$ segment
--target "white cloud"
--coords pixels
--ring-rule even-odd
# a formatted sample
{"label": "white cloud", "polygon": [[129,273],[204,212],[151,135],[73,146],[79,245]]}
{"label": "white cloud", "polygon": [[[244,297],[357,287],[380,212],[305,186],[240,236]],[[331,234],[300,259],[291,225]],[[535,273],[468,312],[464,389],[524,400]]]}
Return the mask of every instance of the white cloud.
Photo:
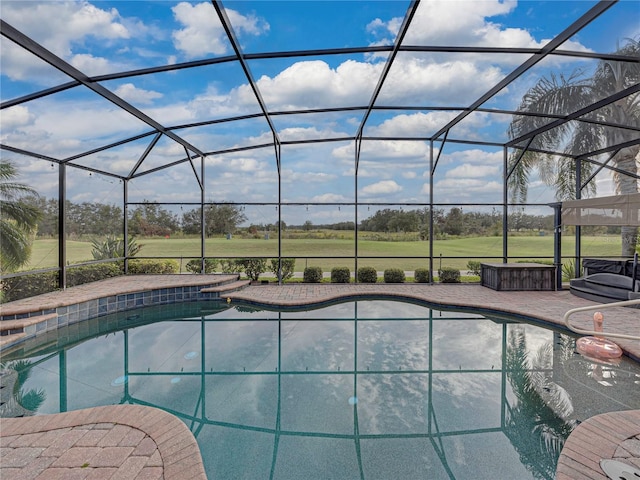
{"label": "white cloud", "polygon": [[[418,159],[423,162],[428,161],[429,155],[429,145],[425,142],[416,141],[388,140],[382,141],[367,141],[363,142],[360,154],[360,160],[361,164],[368,160],[382,160],[390,158],[408,160],[414,160]],[[332,154],[334,157],[347,160],[353,160],[355,156],[353,143],[333,149]]]}
{"label": "white cloud", "polygon": [[326,203],[338,203],[352,201],[354,200],[352,198],[348,198],[344,196],[339,194],[329,193],[324,193],[326,194],[316,195],[310,199],[311,202]]}
{"label": "white cloud", "polygon": [[459,112],[454,112],[436,111],[438,112],[403,114],[397,115],[384,121],[378,125],[367,126],[365,129],[365,135],[388,137],[398,137],[402,136],[407,137],[429,137],[445,124],[457,116]]}
{"label": "white cloud", "polygon": [[440,160],[440,165],[457,164],[473,164],[475,165],[482,164],[502,167],[503,161],[503,154],[501,151],[489,152],[478,149],[467,149],[465,150],[449,153],[443,153]]}
{"label": "white cloud", "polygon": [[494,181],[487,182],[486,180],[471,178],[446,178],[435,183],[434,187],[434,191],[444,195],[452,193],[459,197],[471,197],[475,194],[484,193],[502,193],[502,183]]}
{"label": "white cloud", "polygon": [[211,157],[207,157],[207,165],[210,166],[223,167],[226,171],[247,172],[254,172],[261,169],[263,167],[263,163],[256,160],[256,159],[247,157],[245,158],[227,158],[220,156],[213,156]]}
{"label": "white cloud", "polygon": [[[449,57],[434,59],[429,56],[416,54],[409,56],[402,56],[396,61],[391,69],[379,98],[380,102],[390,104],[400,104],[463,105],[474,100],[483,94],[504,77],[504,72],[498,67],[494,65],[484,65],[468,60],[453,60]],[[411,81],[407,82],[408,77]]]}
{"label": "white cloud", "polygon": [[[188,57],[198,57],[210,54],[219,55],[229,52],[230,48],[225,32],[211,3],[205,3],[194,4],[182,2],[172,8],[175,19],[185,27],[173,32],[174,46]],[[226,9],[227,14],[237,34],[244,33],[255,35],[259,35],[269,29],[269,24],[254,16],[244,16],[233,10]]]}
{"label": "white cloud", "polygon": [[12,42],[4,41],[0,50],[0,62],[2,66],[2,74],[15,81],[32,81],[40,85],[52,85],[63,82],[67,78],[62,74]]}
{"label": "white cloud", "polygon": [[[517,5],[516,0],[486,0],[484,1],[434,1],[421,3],[415,15],[406,37],[405,44],[433,44],[472,45],[497,45],[493,43],[487,43],[489,39],[497,36],[508,43],[502,46],[516,46],[515,41],[519,41],[518,46],[530,46],[531,36],[526,32],[512,31],[505,35],[499,24],[488,22],[487,18],[504,15],[512,11]],[[526,40],[527,44],[521,44]]]}
{"label": "white cloud", "polygon": [[480,165],[474,165],[466,163],[453,168],[445,173],[445,178],[480,178],[488,176],[495,176],[500,173],[500,169],[498,166]]}
{"label": "white cloud", "polygon": [[238,34],[243,33],[243,32],[251,35],[258,36],[270,30],[270,26],[265,20],[252,15],[245,16],[234,10],[230,9],[225,9],[231,23]]}
{"label": "white cloud", "polygon": [[4,110],[0,116],[0,131],[5,132],[10,131],[18,127],[22,127],[33,123],[36,117],[30,112],[28,107],[22,105],[18,105]]}
{"label": "white cloud", "polygon": [[138,88],[132,83],[127,83],[119,86],[115,91],[116,94],[127,101],[134,101],[140,104],[149,104],[153,103],[153,100],[164,97],[161,93]]}
{"label": "white cloud", "polygon": [[371,195],[384,194],[396,193],[402,191],[403,188],[394,181],[392,180],[384,180],[367,186],[365,186],[362,190],[363,193]]}
{"label": "white cloud", "polygon": [[369,32],[374,32],[380,30],[386,31],[387,29],[387,24],[380,19],[381,18],[377,18],[372,21],[366,26],[366,31]]}
{"label": "white cloud", "polygon": [[[527,29],[508,27],[499,22],[500,17],[504,17],[514,11],[519,3],[515,0],[447,1],[439,1],[421,2],[413,19],[403,43],[407,45],[417,45],[494,46],[519,48],[540,48],[548,43],[550,39],[536,39]],[[395,37],[402,19],[397,17],[386,21],[377,19],[369,24],[368,31],[381,36],[386,40],[389,35]],[[459,58],[474,58],[473,63],[492,62],[507,65],[523,63],[524,59],[521,55],[493,55],[483,58],[460,53]],[[569,40],[561,47],[580,51],[592,51],[574,40]],[[554,62],[573,62],[575,59],[555,57]]]}
{"label": "white cloud", "polygon": [[[321,130],[316,127],[293,127],[289,128],[285,128],[279,131],[279,137],[281,141],[295,141],[311,139],[337,137],[348,135],[345,133],[332,130],[329,128],[325,128]],[[273,140],[272,139],[270,132],[265,135],[269,142]]]}
{"label": "white cloud", "polygon": [[[264,100],[270,108],[279,109],[293,109],[367,104],[379,77],[381,66],[351,60],[347,60],[335,69],[330,68],[326,62],[319,60],[296,62],[272,78],[265,75],[258,79],[257,83]],[[246,85],[238,89],[238,96],[240,101],[250,99],[253,103],[255,97],[249,86]]]}
{"label": "white cloud", "polygon": [[63,158],[90,149],[117,139],[126,138],[149,128],[127,113],[113,107],[109,103],[100,101],[83,103],[71,101],[67,102],[58,101],[48,98],[29,106],[29,114],[33,120],[19,125],[14,125],[15,128],[2,131],[3,142],[15,147],[38,152],[58,158]]}
{"label": "white cloud", "polygon": [[337,175],[320,172],[302,171],[291,170],[287,169],[283,171],[283,177],[282,179],[283,183],[298,183],[302,182],[307,183],[326,183],[336,179]]}
{"label": "white cloud", "polygon": [[69,60],[70,63],[79,70],[86,74],[91,76],[109,73],[112,71],[112,66],[109,60],[103,57],[98,57],[88,54],[75,54]]}
{"label": "white cloud", "polygon": [[[102,9],[88,2],[63,1],[61,2],[4,2],[2,6],[3,19],[57,55],[79,67],[88,66],[105,66],[101,63],[110,63],[105,59],[99,59],[90,55],[80,55],[72,50],[88,37],[106,41],[122,40],[131,38],[131,32],[123,24],[116,8]],[[23,50],[13,45],[4,47],[12,42],[5,42],[2,47],[1,58],[3,73],[13,79],[27,79],[38,81],[37,76],[45,73],[51,76],[54,70]],[[105,68],[98,70],[103,74]],[[47,83],[43,78],[40,83]],[[97,72],[91,69],[92,74]]]}

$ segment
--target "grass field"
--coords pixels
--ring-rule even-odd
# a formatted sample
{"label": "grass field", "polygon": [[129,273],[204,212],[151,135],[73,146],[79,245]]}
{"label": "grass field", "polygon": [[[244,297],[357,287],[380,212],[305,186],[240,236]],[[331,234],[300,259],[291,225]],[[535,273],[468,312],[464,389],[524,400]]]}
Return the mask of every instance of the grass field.
{"label": "grass field", "polygon": [[[296,271],[302,272],[306,265],[320,266],[325,272],[336,266],[347,266],[354,269],[353,259],[340,257],[353,257],[356,252],[353,236],[342,239],[282,239],[282,257],[296,257]],[[380,241],[362,240],[357,243],[358,266],[372,266],[381,271],[387,268],[395,267],[410,271],[418,267],[428,266],[428,258],[397,258],[402,257],[429,257],[429,241]],[[495,263],[502,260],[502,237],[475,237],[434,241],[434,270],[441,265],[465,270],[468,260],[492,261],[481,257],[495,257]],[[218,258],[229,257],[278,257],[278,239],[249,239],[233,238],[229,240],[223,237],[206,239],[206,256]],[[168,257],[181,260],[182,272],[188,259],[200,256],[200,238],[143,238],[138,241],[143,247],[138,256],[145,257]],[[520,258],[553,257],[553,236],[515,236],[508,238],[508,253],[510,258]],[[582,238],[582,256],[618,256],[621,250],[620,236],[593,236]],[[58,266],[57,239],[44,239],[34,241],[31,261],[24,269],[38,269]],[[92,260],[91,241],[67,241],[67,263],[72,264]],[[563,237],[562,252],[564,257],[572,257],[575,252],[574,237]]]}

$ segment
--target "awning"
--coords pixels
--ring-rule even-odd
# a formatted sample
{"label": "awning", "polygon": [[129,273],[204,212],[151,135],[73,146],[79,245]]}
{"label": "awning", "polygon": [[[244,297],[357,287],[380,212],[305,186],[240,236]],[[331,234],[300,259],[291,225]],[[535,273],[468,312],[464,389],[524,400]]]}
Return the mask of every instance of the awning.
{"label": "awning", "polygon": [[598,226],[640,226],[640,193],[576,200],[563,201],[561,210],[563,225]]}

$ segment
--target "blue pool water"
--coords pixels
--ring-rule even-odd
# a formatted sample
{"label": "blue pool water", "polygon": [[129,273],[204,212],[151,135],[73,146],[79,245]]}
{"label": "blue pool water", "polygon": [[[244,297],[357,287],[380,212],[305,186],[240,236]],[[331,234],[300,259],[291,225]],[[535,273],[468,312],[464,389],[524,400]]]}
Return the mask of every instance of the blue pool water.
{"label": "blue pool water", "polygon": [[574,337],[507,318],[490,318],[469,312],[441,311],[406,302],[371,300],[341,303],[310,311],[262,311],[235,305],[191,304],[146,308],[71,325],[28,345],[21,354],[3,358],[4,364],[22,371],[21,392],[30,394],[29,408],[41,414],[112,404],[138,404],[159,407],[181,418],[197,438],[207,472],[211,479],[519,479],[552,478],[563,441],[579,422],[602,412],[640,408],[640,367],[625,359],[618,365],[593,364],[576,354]]}

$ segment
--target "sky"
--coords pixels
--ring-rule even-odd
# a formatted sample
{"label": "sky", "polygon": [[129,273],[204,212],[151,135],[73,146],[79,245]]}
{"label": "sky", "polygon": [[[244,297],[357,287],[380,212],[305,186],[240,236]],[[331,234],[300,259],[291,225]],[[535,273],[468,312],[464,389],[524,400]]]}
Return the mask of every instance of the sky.
{"label": "sky", "polygon": [[[211,2],[136,1],[1,1],[0,17],[90,77],[234,55]],[[300,205],[283,207],[290,224],[310,220],[315,224],[354,219],[354,208],[335,205],[353,202],[398,204],[428,203],[430,143],[404,140],[366,141],[362,143],[356,184],[355,143],[351,140],[362,123],[362,109],[339,112],[272,116],[272,121],[281,142],[329,138],[346,140],[281,146],[282,202]],[[1,143],[62,160],[82,154],[71,163],[127,176],[153,141],[153,135],[86,156],[91,150],[151,131],[150,127],[86,88],[73,88],[1,110]],[[223,4],[245,54],[285,51],[392,45],[410,2],[395,1],[228,1]],[[540,48],[596,4],[591,1],[472,1],[422,2],[404,40],[404,45],[457,46],[488,46]],[[211,65],[102,81],[101,85],[166,127],[260,113],[260,107],[239,62],[222,61]],[[246,60],[268,110],[275,111],[369,105],[388,53],[349,53]],[[375,104],[408,107],[464,107],[471,104],[528,58],[524,54],[399,52]],[[173,131],[205,153],[266,145],[260,148],[206,156],[204,179],[206,200],[245,203],[277,203],[279,197],[273,137],[265,118],[251,118]],[[503,148],[464,144],[435,142],[433,156],[439,158],[434,183],[434,202],[448,204],[501,203]],[[5,102],[70,81],[67,76],[1,37],[1,99]],[[569,50],[610,53],[626,39],[640,36],[640,1],[628,0],[617,3],[561,47]],[[200,189],[193,170],[200,172],[200,159],[194,159],[194,169],[188,162],[129,181],[129,201],[200,202]],[[372,112],[363,129],[364,137],[430,137],[459,112],[433,109],[418,111],[405,108]],[[516,109],[524,93],[543,75],[580,68],[590,72],[598,62],[565,56],[548,57],[483,105],[489,108]],[[70,200],[118,203],[123,191],[118,179],[68,168],[67,192]],[[449,131],[449,139],[505,142],[511,116],[476,111]],[[24,181],[49,198],[57,195],[57,168],[21,155],[0,151],[1,156],[16,161]],[[185,148],[163,135],[137,170],[138,174],[185,158]],[[553,202],[553,191],[533,177],[528,202],[537,203]],[[275,216],[271,206],[248,206],[250,220]],[[609,172],[598,175],[598,196],[614,193]]]}

